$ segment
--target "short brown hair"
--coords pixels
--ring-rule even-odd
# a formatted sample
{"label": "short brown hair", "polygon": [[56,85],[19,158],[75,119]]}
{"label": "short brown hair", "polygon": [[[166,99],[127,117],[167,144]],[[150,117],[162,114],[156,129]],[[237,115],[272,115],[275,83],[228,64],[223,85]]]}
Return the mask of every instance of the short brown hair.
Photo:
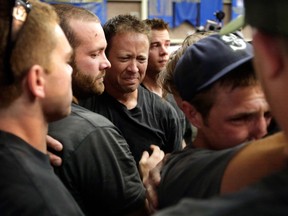
{"label": "short brown hair", "polygon": [[143,21],[153,30],[169,30],[169,26],[168,23],[167,23],[162,19],[156,18],[152,18],[154,19],[147,19]]}
{"label": "short brown hair", "polygon": [[218,81],[197,93],[189,102],[193,105],[206,121],[209,115],[210,111],[213,106],[215,102],[216,95],[219,88],[225,88],[231,91],[237,88],[241,88],[260,85],[260,84],[255,72],[252,61],[249,61],[238,67],[218,80]]}
{"label": "short brown hair", "polygon": [[159,78],[158,81],[162,87],[163,89],[163,97],[165,97],[168,93],[172,94],[176,94],[179,95],[179,94],[175,85],[174,80],[174,70],[177,63],[180,58],[189,46],[195,43],[201,39],[205,37],[214,33],[216,32],[197,32],[195,33],[190,35],[185,38],[181,45],[177,50],[170,54],[169,60],[166,65],[165,69],[159,74]]}
{"label": "short brown hair", "polygon": [[105,23],[103,27],[107,43],[106,55],[108,56],[110,48],[111,48],[111,41],[113,37],[117,34],[121,33],[125,33],[132,32],[147,35],[148,41],[150,38],[150,27],[147,25],[141,20],[135,16],[130,15],[126,14],[128,15],[119,15],[112,18]]}
{"label": "short brown hair", "polygon": [[[41,65],[48,73],[50,62],[50,56],[56,45],[56,41],[54,33],[55,25],[59,23],[58,16],[50,5],[34,0],[30,0],[32,7],[23,26],[18,34],[12,50],[10,59],[11,71],[13,74],[14,82],[7,84],[1,83],[0,90],[0,107],[8,106],[11,102],[20,96],[22,92],[21,82],[31,67],[36,64]],[[9,31],[10,25],[10,18],[11,14],[6,14],[6,17],[0,19],[1,32],[0,37],[0,55],[1,53],[0,62],[1,67],[0,72],[0,80],[5,80],[4,74],[10,72],[5,69],[3,59],[5,59]],[[5,9],[9,11],[8,8]]]}

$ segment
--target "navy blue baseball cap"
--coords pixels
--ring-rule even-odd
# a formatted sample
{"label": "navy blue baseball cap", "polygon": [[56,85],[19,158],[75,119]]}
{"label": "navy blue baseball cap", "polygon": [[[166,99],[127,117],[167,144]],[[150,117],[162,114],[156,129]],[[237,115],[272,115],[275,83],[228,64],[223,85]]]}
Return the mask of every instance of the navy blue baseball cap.
{"label": "navy blue baseball cap", "polygon": [[198,93],[202,90],[218,81],[222,77],[248,61],[252,61],[253,56],[253,49],[251,44],[243,40],[243,38],[236,34],[223,35],[215,34],[200,40],[196,43],[187,48],[187,49],[176,65],[174,73],[174,82],[183,100],[189,101]]}

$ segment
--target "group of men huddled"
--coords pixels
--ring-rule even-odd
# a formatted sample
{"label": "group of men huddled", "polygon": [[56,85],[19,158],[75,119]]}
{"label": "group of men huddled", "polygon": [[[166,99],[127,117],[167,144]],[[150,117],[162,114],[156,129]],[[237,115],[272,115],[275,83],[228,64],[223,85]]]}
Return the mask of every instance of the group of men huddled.
{"label": "group of men huddled", "polygon": [[[168,24],[160,19],[141,20],[132,15],[119,15],[110,19],[102,26],[98,17],[88,10],[68,4],[51,5],[35,0],[11,0],[0,2],[0,163],[0,215],[152,215],[284,215],[288,214],[287,195],[288,174],[287,170],[288,146],[285,136],[288,132],[288,122],[286,97],[288,76],[288,37],[287,16],[288,2],[281,0],[244,0],[245,17],[240,17],[236,22],[242,21],[241,25],[229,24],[219,32],[196,33],[187,37],[180,48],[173,53],[169,53],[170,40]],[[237,30],[245,24],[251,25],[253,29],[252,43],[246,41]],[[277,128],[271,129],[271,121],[276,124]]]}

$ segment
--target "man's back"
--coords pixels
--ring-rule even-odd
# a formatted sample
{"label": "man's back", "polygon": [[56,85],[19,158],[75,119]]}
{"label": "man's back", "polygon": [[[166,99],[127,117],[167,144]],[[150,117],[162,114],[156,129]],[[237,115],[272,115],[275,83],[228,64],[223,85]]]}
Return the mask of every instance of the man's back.
{"label": "man's back", "polygon": [[[200,148],[195,148],[191,146],[187,146],[184,150],[170,155],[161,171],[161,182],[158,189],[159,209],[174,205],[179,202],[182,198],[187,197],[199,199],[205,199],[220,194],[221,188],[221,182],[226,168],[230,161],[245,144],[243,144],[235,147],[218,151]],[[174,196],[167,196],[170,192]]]}
{"label": "man's back", "polygon": [[3,166],[0,166],[0,176],[1,174],[0,186],[1,191],[0,198],[0,215],[36,215],[82,215],[81,211],[71,195],[55,175],[49,161],[48,156],[32,147],[21,139],[11,134],[4,132],[0,132],[0,162]]}
{"label": "man's back", "polygon": [[203,200],[184,199],[178,203],[175,207],[164,210],[154,216],[187,215],[199,215],[204,216],[208,215],[219,216],[256,216],[254,215],[269,216],[273,215],[282,216],[287,215],[288,211],[288,190],[287,186],[288,182],[288,173],[286,168],[285,170],[270,176],[264,179],[260,182],[248,188],[236,193],[218,198]]}
{"label": "man's back", "polygon": [[60,167],[55,167],[55,172],[60,178],[74,197],[86,215],[121,215],[127,212],[131,212],[144,204],[145,196],[145,191],[138,173],[135,161],[134,161],[128,146],[126,142],[117,129],[109,120],[102,116],[85,109],[73,103],[71,115],[64,119],[53,123],[49,125],[49,134],[58,140],[63,144],[64,148],[62,158],[64,164]]}

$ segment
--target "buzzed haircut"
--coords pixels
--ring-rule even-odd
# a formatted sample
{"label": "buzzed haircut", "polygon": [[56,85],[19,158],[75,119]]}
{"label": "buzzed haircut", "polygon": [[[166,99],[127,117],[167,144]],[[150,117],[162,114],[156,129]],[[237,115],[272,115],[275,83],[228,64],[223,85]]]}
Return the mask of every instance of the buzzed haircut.
{"label": "buzzed haircut", "polygon": [[75,20],[86,22],[95,22],[100,23],[100,19],[93,13],[90,11],[83,8],[74,6],[70,4],[55,4],[53,5],[57,13],[60,18],[60,25],[64,32],[70,44],[73,49],[77,48],[78,45],[79,47],[80,41],[77,40],[74,29],[70,27],[70,22],[74,22],[72,21]]}

